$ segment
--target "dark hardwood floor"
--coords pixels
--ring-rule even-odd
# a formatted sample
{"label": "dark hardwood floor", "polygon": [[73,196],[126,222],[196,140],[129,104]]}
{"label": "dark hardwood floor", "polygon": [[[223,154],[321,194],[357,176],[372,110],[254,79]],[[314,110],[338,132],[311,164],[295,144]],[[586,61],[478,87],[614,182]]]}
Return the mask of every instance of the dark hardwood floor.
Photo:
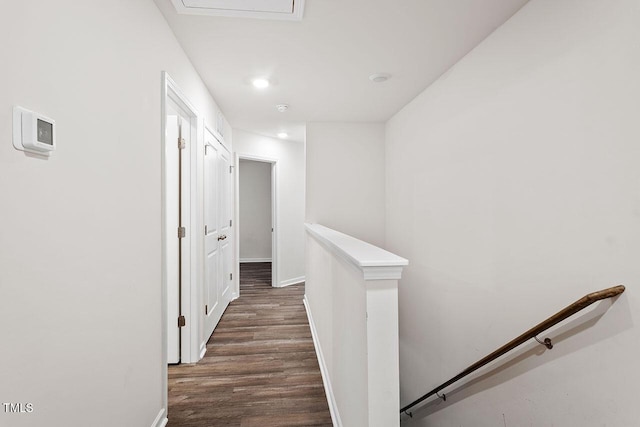
{"label": "dark hardwood floor", "polygon": [[240,284],[241,290],[240,298],[230,304],[208,343],[205,358],[195,365],[178,365],[169,367],[169,427],[204,427],[227,426],[233,427],[308,426],[332,426],[331,419],[302,298],[304,294],[304,284],[280,288],[271,288],[271,263],[266,263],[241,264]]}

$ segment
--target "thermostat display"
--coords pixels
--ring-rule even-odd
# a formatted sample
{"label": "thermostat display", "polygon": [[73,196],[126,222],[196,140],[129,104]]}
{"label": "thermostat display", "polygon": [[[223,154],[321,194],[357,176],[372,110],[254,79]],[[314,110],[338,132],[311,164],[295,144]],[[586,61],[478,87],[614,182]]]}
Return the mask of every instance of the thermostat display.
{"label": "thermostat display", "polygon": [[53,124],[37,118],[37,134],[38,132],[37,140],[45,144],[53,145]]}
{"label": "thermostat display", "polygon": [[51,152],[55,150],[56,146],[55,121],[38,113],[19,107],[14,107],[13,122],[13,144],[16,149],[42,155],[49,156]]}

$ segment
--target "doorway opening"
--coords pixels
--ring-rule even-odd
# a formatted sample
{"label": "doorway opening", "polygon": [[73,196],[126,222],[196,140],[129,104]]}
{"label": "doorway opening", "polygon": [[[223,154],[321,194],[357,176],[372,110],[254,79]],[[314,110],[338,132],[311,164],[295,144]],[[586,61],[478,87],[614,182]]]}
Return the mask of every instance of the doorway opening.
{"label": "doorway opening", "polygon": [[248,268],[239,268],[239,275],[254,269],[250,267],[259,267],[263,271],[270,271],[271,287],[278,287],[279,283],[277,279],[277,263],[276,190],[276,161],[272,159],[259,158],[239,155],[238,160],[237,186],[238,208],[238,259],[240,264]]}

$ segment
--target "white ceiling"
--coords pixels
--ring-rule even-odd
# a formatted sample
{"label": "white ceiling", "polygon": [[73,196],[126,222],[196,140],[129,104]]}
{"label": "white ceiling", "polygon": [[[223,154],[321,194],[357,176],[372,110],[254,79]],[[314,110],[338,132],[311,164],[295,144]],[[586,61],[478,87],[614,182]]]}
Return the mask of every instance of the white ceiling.
{"label": "white ceiling", "polygon": [[[305,122],[340,121],[386,121],[524,5],[529,0],[306,0],[303,20],[298,22],[204,16],[182,15],[177,13],[170,0],[155,0],[184,49],[233,127],[275,137],[278,131],[287,131],[293,140],[304,141]],[[272,86],[261,91],[252,88],[250,79],[257,76],[267,76],[272,82]],[[389,73],[392,77],[385,83],[372,83],[367,76],[378,72]],[[284,113],[278,113],[275,104],[288,103],[291,109]]]}

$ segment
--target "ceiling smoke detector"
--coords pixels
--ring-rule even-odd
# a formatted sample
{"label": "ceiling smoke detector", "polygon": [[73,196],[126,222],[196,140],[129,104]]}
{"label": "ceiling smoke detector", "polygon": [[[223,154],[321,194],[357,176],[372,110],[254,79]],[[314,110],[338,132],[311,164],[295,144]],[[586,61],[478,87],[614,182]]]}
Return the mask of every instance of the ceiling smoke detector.
{"label": "ceiling smoke detector", "polygon": [[375,83],[379,83],[387,81],[391,76],[389,74],[385,73],[374,73],[376,74],[371,74],[369,77],[370,80]]}
{"label": "ceiling smoke detector", "polygon": [[278,111],[282,113],[288,110],[289,106],[290,105],[284,104],[280,104],[276,105],[277,112]]}

